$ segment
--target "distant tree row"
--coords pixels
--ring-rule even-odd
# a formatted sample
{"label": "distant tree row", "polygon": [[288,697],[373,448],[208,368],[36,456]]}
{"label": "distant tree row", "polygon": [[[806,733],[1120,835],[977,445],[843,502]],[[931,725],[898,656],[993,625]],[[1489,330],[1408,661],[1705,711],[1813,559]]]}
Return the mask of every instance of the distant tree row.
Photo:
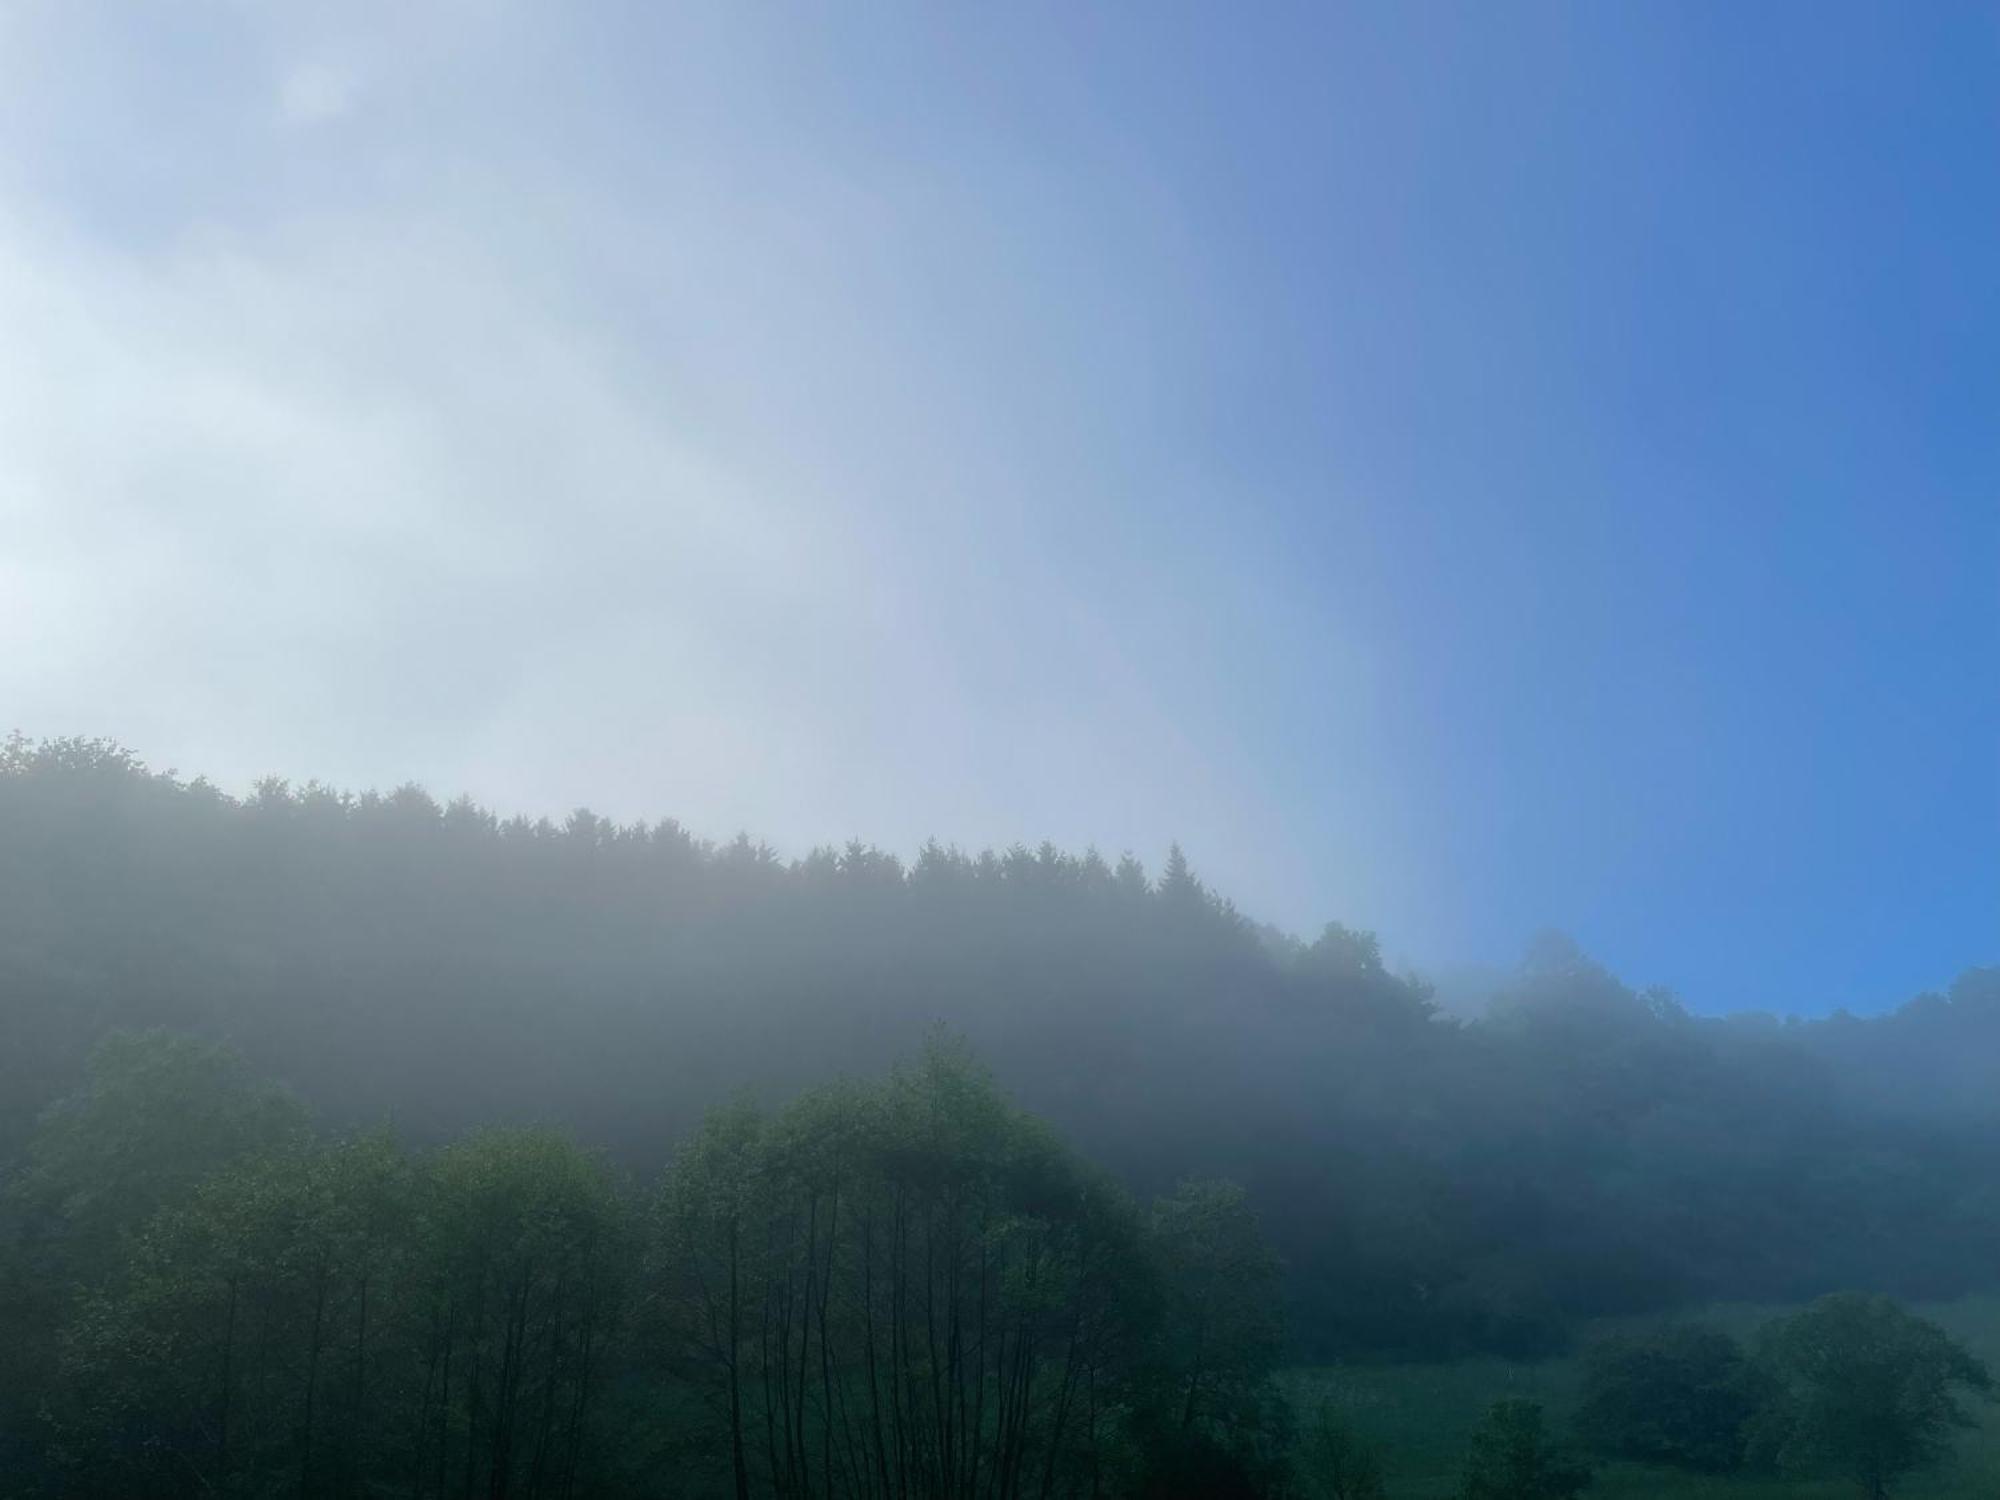
{"label": "distant tree row", "polygon": [[417,788],[357,795],[267,782],[242,799],[143,765],[111,744],[14,739],[0,747],[0,1162],[22,1151],[44,1106],[79,1085],[90,1049],[111,1030],[165,1027],[229,1043],[343,1129],[392,1119],[404,1139],[428,1147],[491,1124],[553,1122],[647,1177],[738,1091],[769,1106],[843,1075],[875,1075],[937,1020],[971,1040],[1005,1089],[1142,1198],[1191,1173],[1242,1183],[1283,1263],[1293,1340],[1314,1354],[1548,1353],[1591,1316],[1648,1313],[1711,1299],[1792,1300],[1854,1286],[1905,1296],[1946,1296],[1994,1286],[2000,1255],[2000,969],[1979,970],[1888,1017],[1793,1024],[1758,1015],[1704,1020],[1660,992],[1635,991],[1561,941],[1543,942],[1477,1019],[1441,1014],[1424,982],[1389,969],[1374,938],[1334,924],[1308,944],[1260,928],[1205,887],[1178,853],[1154,876],[1132,859],[1021,848],[975,855],[931,844],[907,862],[859,843],[786,862],[747,838],[711,845],[674,823],[619,825],[580,811],[559,824],[500,818],[464,800],[442,805]]}
{"label": "distant tree row", "polygon": [[1976,1425],[1963,1399],[1992,1400],[1996,1387],[1990,1370],[1941,1329],[1883,1297],[1840,1292],[1763,1326],[1749,1352],[1719,1329],[1679,1324],[1604,1341],[1588,1353],[1578,1427],[1592,1447],[1610,1456],[1714,1474],[1746,1469],[1848,1478],[1868,1500],[1884,1500],[1897,1480],[1945,1459],[1955,1432]]}
{"label": "distant tree row", "polygon": [[[1948,1459],[1955,1434],[1978,1425],[1966,1401],[1991,1402],[1997,1389],[1991,1371],[1942,1329],[1883,1297],[1839,1292],[1765,1324],[1749,1351],[1714,1327],[1670,1323],[1605,1339],[1588,1350],[1574,1425],[1580,1446],[1562,1442],[1538,1402],[1511,1397],[1493,1403],[1470,1435],[1458,1500],[1574,1500],[1593,1485],[1592,1456],[1702,1475],[1745,1474],[1791,1481],[1845,1480],[1866,1500],[1886,1500],[1899,1482]],[[1323,1404],[1296,1444],[1292,1472],[1310,1500],[1385,1500],[1385,1453],[1330,1404]]]}
{"label": "distant tree row", "polygon": [[[0,1492],[27,1497],[641,1496],[1174,1500],[1383,1500],[1385,1452],[1329,1407],[1300,1424],[1273,1375],[1286,1350],[1275,1261],[1241,1191],[1223,1182],[1188,1182],[1147,1210],[1006,1098],[963,1046],[943,1037],[877,1083],[828,1085],[770,1113],[741,1102],[714,1110],[651,1185],[637,1188],[599,1156],[549,1128],[488,1129],[434,1150],[411,1150],[388,1131],[317,1135],[300,1105],[216,1045],[154,1032],[114,1035],[96,1049],[85,1085],[48,1111],[0,1196]],[[1766,1325],[1749,1351],[1715,1329],[1670,1324],[1600,1342],[1586,1355],[1576,1434],[1600,1456],[1699,1471],[1845,1476],[1869,1500],[1946,1455],[1970,1397],[1992,1396],[1990,1372],[1939,1329],[1882,1297],[1840,1293]],[[1531,1401],[1502,1400],[1469,1436],[1459,1500],[1574,1500],[1592,1474]]]}

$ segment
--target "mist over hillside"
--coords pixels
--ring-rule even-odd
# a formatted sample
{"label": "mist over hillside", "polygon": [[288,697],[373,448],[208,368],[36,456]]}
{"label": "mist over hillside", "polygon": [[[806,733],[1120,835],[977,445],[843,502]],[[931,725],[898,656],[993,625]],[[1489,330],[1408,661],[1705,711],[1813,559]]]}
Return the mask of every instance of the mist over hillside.
{"label": "mist over hillside", "polygon": [[443,806],[417,787],[354,795],[266,782],[244,800],[148,768],[106,743],[15,738],[0,764],[0,1158],[17,1154],[47,1104],[78,1085],[89,1050],[113,1030],[163,1028],[227,1042],[337,1127],[389,1124],[419,1142],[498,1122],[556,1123],[640,1171],[658,1167],[710,1108],[745,1093],[774,1104],[836,1077],[873,1075],[940,1026],[965,1038],[1014,1097],[1142,1193],[1205,1174],[1242,1182],[1284,1262],[1293,1338],[1302,1349],[1345,1354],[1560,1348],[1574,1319],[1724,1298],[1790,1298],[1853,1285],[1916,1296],[1992,1287],[2000,1271],[2000,970],[1982,968],[1878,1018],[1697,1017],[1666,993],[1635,989],[1559,938],[1542,938],[1476,1020],[1445,1011],[1423,979],[1386,969],[1375,937],[1333,924],[1309,943],[1277,939],[1204,885],[1178,852],[1163,871],[1042,846],[972,854],[931,844],[909,865],[859,843],[784,862],[747,838],[711,846],[670,822],[616,827],[579,810],[561,825],[504,818],[463,800]]}
{"label": "mist over hillside", "polygon": [[1992,190],[2000,34],[1991,2],[932,5],[483,0],[0,0],[0,1500],[1789,1500],[1996,1500],[2000,1487],[2000,202]]}

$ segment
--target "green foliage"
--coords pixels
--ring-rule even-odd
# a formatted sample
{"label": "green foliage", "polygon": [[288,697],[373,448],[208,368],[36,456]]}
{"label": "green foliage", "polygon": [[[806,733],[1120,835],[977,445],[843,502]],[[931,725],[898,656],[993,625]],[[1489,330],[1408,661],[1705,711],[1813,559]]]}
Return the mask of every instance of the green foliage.
{"label": "green foliage", "polygon": [[133,1237],[158,1215],[184,1203],[203,1179],[252,1153],[303,1140],[304,1114],[295,1100],[255,1078],[234,1052],[154,1031],[110,1034],[91,1053],[85,1085],[49,1108],[0,1195],[0,1447],[0,1474],[10,1465],[25,1469],[46,1444],[45,1410],[58,1383],[59,1334],[80,1294],[107,1286],[131,1252]]}
{"label": "green foliage", "polygon": [[1278,1262],[1267,1245],[1243,1189],[1225,1181],[1191,1181],[1154,1206],[1151,1235],[1168,1297],[1163,1352],[1173,1425],[1182,1431],[1203,1428],[1224,1437],[1261,1428],[1268,1403],[1268,1382],[1284,1343]]}
{"label": "green foliage", "polygon": [[85,1086],[50,1109],[29,1146],[24,1167],[9,1187],[14,1207],[27,1221],[29,1238],[60,1237],[65,1264],[80,1276],[101,1270],[120,1237],[187,1193],[202,1178],[249,1152],[303,1137],[305,1113],[292,1097],[256,1079],[238,1055],[227,1049],[160,1032],[111,1034],[92,1052]]}
{"label": "green foliage", "polygon": [[1146,1430],[1143,1436],[1143,1452],[1124,1491],[1134,1500],[1261,1500],[1273,1491],[1273,1472],[1254,1458],[1202,1431]]}
{"label": "green foliage", "polygon": [[1088,1495],[1126,1459],[1121,1427],[1135,1397],[1156,1305],[1137,1215],[1124,1196],[1006,1102],[961,1047],[935,1041],[918,1062],[876,1087],[823,1090],[769,1120],[742,1106],[717,1113],[675,1161],[656,1200],[654,1248],[648,1257],[649,1333],[664,1363],[704,1392],[707,1425],[688,1456],[706,1455],[712,1486],[731,1494]]}
{"label": "green foliage", "polygon": [[50,1412],[50,1452],[72,1493],[111,1495],[351,1495],[375,1485],[475,1487],[480,1494],[567,1494],[588,1461],[583,1450],[599,1353],[614,1325],[622,1293],[623,1203],[600,1166],[563,1140],[543,1133],[491,1133],[415,1162],[382,1133],[330,1145],[295,1144],[229,1167],[200,1186],[186,1204],[161,1211],[132,1242],[123,1272],[83,1300],[68,1324]]}
{"label": "green foliage", "polygon": [[1759,1390],[1739,1344],[1725,1332],[1696,1325],[1680,1324],[1606,1339],[1592,1346],[1584,1356],[1582,1393],[1575,1420],[1578,1431],[1593,1449],[1608,1456],[1708,1472],[1732,1471],[1744,1462],[1747,1427],[1758,1406]]}
{"label": "green foliage", "polygon": [[[111,1051],[90,1094],[55,1114],[35,1189],[52,1258],[42,1301],[23,1301],[48,1352],[35,1367],[39,1402],[11,1412],[8,1493],[348,1499],[374,1493],[543,1498],[654,1493],[664,1464],[680,1494],[1004,1499],[1148,1493],[1197,1473],[1262,1491],[1275,1476],[1284,1432],[1266,1377],[1277,1348],[1274,1264],[1239,1193],[1219,1183],[1188,1187],[1148,1220],[1125,1194],[1004,1097],[964,1045],[941,1038],[881,1083],[819,1089],[771,1116],[743,1104],[715,1112],[672,1163],[643,1215],[602,1161],[550,1130],[485,1130],[435,1152],[411,1154],[387,1131],[326,1142],[293,1130],[178,1129],[173,1191],[141,1220],[128,1202],[103,1244],[73,1231],[106,1215],[99,1196],[56,1190],[76,1162],[112,1161],[110,1121],[263,1121],[262,1095],[216,1053],[161,1042]],[[223,1080],[227,1099],[193,1098]]]}
{"label": "green foliage", "polygon": [[412,1472],[488,1494],[567,1495],[590,1468],[592,1404],[603,1374],[604,1350],[623,1314],[632,1246],[626,1201],[602,1161],[554,1132],[493,1130],[440,1152],[433,1165],[413,1270],[414,1352],[423,1374],[414,1414]]}
{"label": "green foliage", "polygon": [[[910,865],[859,843],[787,863],[748,839],[712,846],[676,826],[508,820],[410,788],[359,796],[269,782],[240,802],[96,742],[11,740],[0,751],[0,1454],[8,1493],[302,1493],[656,1489],[663,1468],[720,1486],[859,1485],[867,1467],[947,1488],[971,1468],[998,1489],[1272,1486],[1287,1428],[1269,1385],[1280,1299],[1308,1350],[1555,1353],[1581,1319],[1716,1297],[1796,1297],[1851,1283],[1934,1296],[1990,1283],[1999,1227],[2000,979],[1980,970],[1880,1021],[1705,1020],[1620,982],[1566,943],[1544,943],[1484,1019],[1444,1019],[1422,983],[1387,969],[1374,936],[1333,925],[1307,946],[1250,925],[1175,853],[1157,884],[1135,861],[1022,848],[973,856],[931,845]],[[1720,1463],[1728,1382],[1695,1350],[1627,1363],[1584,1417],[1617,1427],[1621,1453]],[[386,1117],[427,1143],[487,1122],[559,1118],[632,1163],[685,1147],[643,1226],[605,1166],[547,1133],[482,1135],[441,1153],[306,1140],[301,1107],[226,1052],[155,1028],[231,1040],[345,1127]],[[1814,1383],[1774,1353],[1759,1363],[1783,1391],[1759,1427],[1766,1452],[1819,1468],[1853,1425],[1820,1421]],[[1001,1085],[1128,1182],[1226,1174],[1248,1188],[1188,1190],[1146,1215],[999,1092]],[[975,1037],[995,1079],[948,1046],[875,1086],[823,1087],[844,1072],[868,1076],[936,1016]],[[1931,1457],[1954,1426],[1943,1418],[1891,1451]],[[739,1088],[792,1107],[704,1114]]]}
{"label": "green foliage", "polygon": [[1941,1328],[1883,1297],[1844,1292],[1823,1298],[1802,1312],[1770,1322],[1760,1333],[1755,1359],[1770,1388],[1753,1433],[1754,1448],[1790,1472],[1839,1474],[1852,1480],[1870,1500],[1880,1500],[1900,1477],[1944,1459],[1953,1432],[1973,1425],[1960,1393],[1991,1400],[1995,1385],[1989,1369]]}
{"label": "green foliage", "polygon": [[133,1244],[128,1266],[116,1283],[87,1299],[65,1335],[56,1450],[74,1484],[108,1493],[263,1493],[284,1485],[311,1494],[374,1465],[379,1428],[370,1417],[387,1401],[383,1322],[408,1253],[413,1204],[409,1168],[393,1141],[379,1135],[331,1147],[294,1146],[233,1166],[200,1187],[190,1202],[157,1215]]}
{"label": "green foliage", "polygon": [[1331,1405],[1322,1402],[1298,1444],[1293,1463],[1302,1489],[1311,1500],[1385,1500],[1382,1457],[1375,1445],[1364,1440]]}
{"label": "green foliage", "polygon": [[[1302,1449],[1316,1409],[1327,1404],[1380,1447],[1387,1490],[1393,1500],[1437,1500],[1456,1493],[1462,1480],[1467,1436],[1489,1403],[1503,1395],[1541,1402],[1552,1433],[1571,1431],[1584,1383],[1585,1355],[1524,1362],[1472,1357],[1445,1362],[1357,1361],[1290,1372],[1283,1379],[1299,1413]],[[1814,1476],[1750,1465],[1724,1475],[1609,1458],[1599,1462],[1586,1500],[1849,1500],[1856,1494],[1853,1480],[1832,1475]],[[1991,1500],[2000,1493],[2000,1407],[1972,1406],[1980,1427],[1956,1433],[1951,1463],[1912,1476],[1894,1487],[1895,1500]],[[1916,1309],[2000,1371],[2000,1298],[1980,1298],[1925,1305]],[[1725,1305],[1704,1310],[1703,1322],[1734,1335],[1750,1349],[1759,1325],[1799,1312],[1801,1307]]]}
{"label": "green foliage", "polygon": [[1591,1472],[1551,1440],[1546,1431],[1543,1407],[1532,1401],[1509,1399],[1493,1403],[1472,1436],[1460,1500],[1571,1500],[1590,1486]]}
{"label": "green foliage", "polygon": [[[2000,980],[1982,970],[1879,1021],[1708,1020],[1620,982],[1568,944],[1545,942],[1478,1020],[1440,1016],[1424,983],[1391,970],[1375,937],[1333,923],[1311,944],[1261,931],[1203,884],[1184,853],[1151,880],[1137,860],[1023,847],[973,854],[931,844],[909,862],[859,843],[786,862],[748,838],[715,845],[672,823],[508,819],[410,787],[360,795],[267,781],[243,799],[141,764],[112,744],[14,738],[0,752],[0,1160],[16,1171],[43,1108],[76,1089],[91,1048],[111,1030],[165,1028],[230,1041],[343,1130],[390,1118],[415,1141],[443,1141],[488,1124],[559,1119],[627,1164],[658,1164],[740,1089],[761,1100],[791,1098],[841,1075],[875,1076],[936,1018],[974,1040],[1004,1089],[1122,1181],[1151,1188],[1196,1174],[1242,1182],[1283,1265],[1293,1340],[1310,1356],[1558,1353],[1580,1322],[1711,1300],[1797,1300],[1848,1284],[1936,1298],[1992,1285],[2000,1226]],[[71,1173],[143,1221],[151,1170]],[[80,1217],[68,1232],[116,1245]]]}

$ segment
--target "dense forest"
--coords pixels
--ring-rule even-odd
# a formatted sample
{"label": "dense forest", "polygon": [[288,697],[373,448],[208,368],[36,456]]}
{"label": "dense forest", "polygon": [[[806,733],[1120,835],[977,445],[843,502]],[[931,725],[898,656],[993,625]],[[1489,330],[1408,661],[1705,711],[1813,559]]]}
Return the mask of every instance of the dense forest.
{"label": "dense forest", "polygon": [[[2,1460],[101,1494],[287,1492],[544,1495],[647,1492],[637,1474],[669,1460],[721,1493],[1058,1495],[1130,1491],[1158,1464],[1254,1477],[1284,1433],[1266,1378],[1282,1359],[1555,1353],[1592,1317],[1662,1313],[1716,1299],[1799,1301],[1848,1288],[1915,1299],[2000,1285],[2000,969],[1980,969],[1881,1018],[1702,1017],[1546,937],[1479,1016],[1446,1015],[1420,977],[1390,972],[1373,937],[1333,924],[1308,944],[1259,926],[1201,883],[1177,850],[1163,871],[1047,847],[971,854],[932,844],[909,863],[859,843],[788,862],[747,838],[712,846],[673,824],[505,820],[469,802],[266,783],[241,800],[97,742],[11,740],[0,754],[0,1313],[10,1325]],[[621,1425],[619,1411],[665,1404],[674,1422]]]}

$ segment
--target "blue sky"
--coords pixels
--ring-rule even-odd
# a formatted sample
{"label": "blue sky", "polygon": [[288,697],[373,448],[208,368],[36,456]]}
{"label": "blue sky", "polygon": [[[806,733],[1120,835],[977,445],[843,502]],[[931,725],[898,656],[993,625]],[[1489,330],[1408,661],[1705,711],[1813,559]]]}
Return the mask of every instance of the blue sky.
{"label": "blue sky", "polygon": [[0,9],[0,675],[0,715],[31,734],[98,733],[235,787],[260,774],[470,791],[504,809],[674,816],[715,835],[746,827],[792,853],[823,840],[1092,843],[1157,861],[1172,837],[1244,908],[1299,931],[1345,919],[1421,968],[1506,962],[1553,925],[1635,982],[1668,984],[1698,1008],[1877,1009],[2000,952],[2000,12],[1943,5],[900,6],[16,3]]}

